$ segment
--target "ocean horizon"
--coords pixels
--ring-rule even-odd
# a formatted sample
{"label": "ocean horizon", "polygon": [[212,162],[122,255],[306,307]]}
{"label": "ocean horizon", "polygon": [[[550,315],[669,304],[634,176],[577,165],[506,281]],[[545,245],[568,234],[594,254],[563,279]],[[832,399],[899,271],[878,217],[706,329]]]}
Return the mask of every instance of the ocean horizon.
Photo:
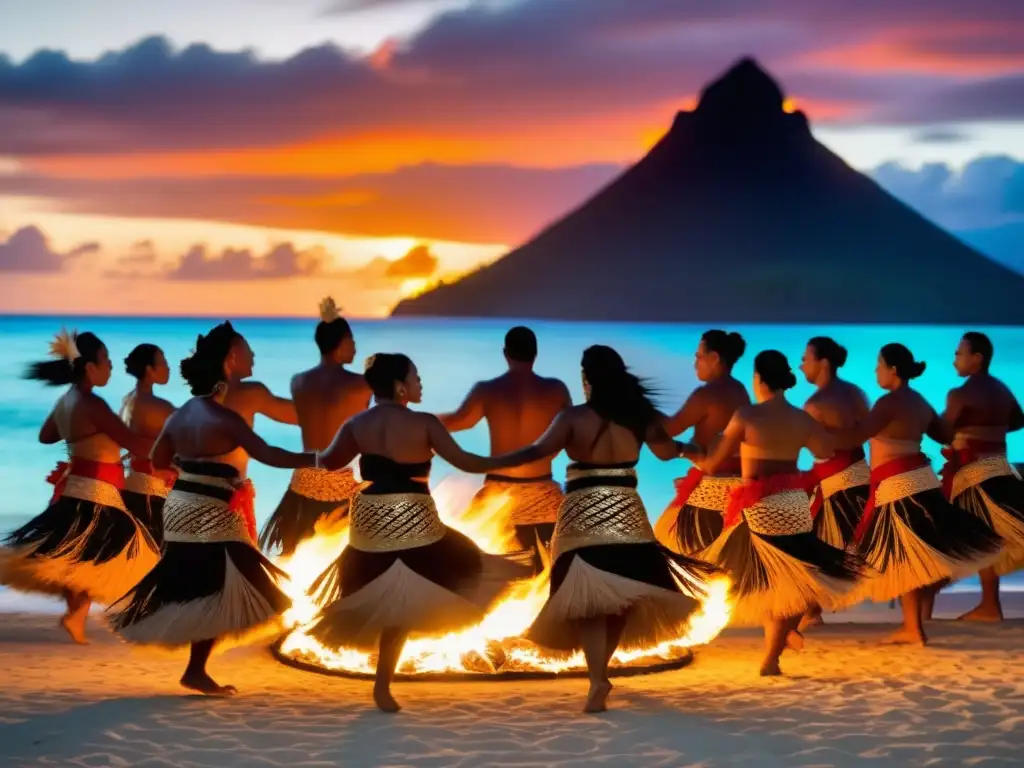
{"label": "ocean horizon", "polygon": [[[505,319],[450,319],[430,317],[351,319],[358,350],[353,369],[361,371],[364,359],[375,352],[405,352],[416,362],[424,383],[423,411],[440,412],[454,410],[475,382],[504,372],[503,335],[511,325],[526,324],[536,331],[540,344],[536,372],[565,380],[576,403],[583,400],[579,363],[583,349],[598,342],[617,348],[633,371],[652,382],[660,408],[672,413],[698,384],[693,372],[693,357],[701,332],[717,324],[599,323]],[[133,384],[121,361],[136,344],[150,342],[163,348],[172,367],[171,382],[157,393],[176,404],[185,402],[189,392],[178,374],[177,363],[191,352],[197,337],[221,320],[221,316],[195,317],[0,315],[0,338],[5,352],[0,362],[0,467],[0,532],[8,532],[44,509],[52,488],[44,479],[65,452],[64,447],[38,444],[37,432],[61,390],[21,378],[28,363],[47,358],[47,343],[63,327],[96,332],[110,349],[115,371],[108,386],[98,391],[116,411]],[[941,412],[949,389],[961,383],[952,366],[954,350],[965,328],[949,326],[720,324],[716,327],[739,331],[747,341],[747,352],[735,367],[735,376],[750,388],[753,359],[760,350],[773,348],[784,352],[796,372],[806,341],[814,335],[831,335],[850,352],[842,376],[862,387],[873,401],[882,394],[874,379],[877,352],[886,342],[901,341],[929,366],[914,386]],[[238,317],[231,319],[255,351],[254,380],[263,381],[274,393],[288,397],[290,377],[320,360],[312,336],[318,318]],[[645,450],[639,463],[640,491],[653,522],[674,495],[673,479],[684,474],[690,465],[684,461],[660,462]],[[1024,378],[1024,327],[974,327],[990,334],[996,348],[992,372],[1015,390]],[[252,463],[249,473],[257,489],[257,519],[261,524],[272,513],[288,485],[290,472]],[[301,448],[299,429],[257,417],[255,430],[270,443],[291,449]],[[466,450],[487,453],[487,428],[482,424],[455,437]],[[790,394],[791,402],[801,405],[814,390],[797,371],[799,383]],[[1009,436],[1010,459],[1024,462],[1024,433]],[[433,484],[458,472],[439,459],[434,462]],[[941,467],[940,447],[926,440],[923,449]],[[553,464],[556,479],[563,475],[567,460],[562,454]],[[1006,581],[1009,588],[1024,588],[1024,576],[1016,574]],[[960,585],[973,589],[974,579]]]}

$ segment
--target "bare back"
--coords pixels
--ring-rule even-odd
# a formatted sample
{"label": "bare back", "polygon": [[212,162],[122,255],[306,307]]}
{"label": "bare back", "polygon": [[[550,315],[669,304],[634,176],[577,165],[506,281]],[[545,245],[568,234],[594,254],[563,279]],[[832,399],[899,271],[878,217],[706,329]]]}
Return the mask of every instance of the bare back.
{"label": "bare back", "polygon": [[58,399],[51,416],[61,438],[67,443],[69,455],[104,463],[118,463],[120,459],[120,445],[114,438],[106,433],[101,422],[96,419],[97,411],[109,411],[109,406],[93,392],[83,393],[73,387]]}
{"label": "bare back", "polygon": [[572,461],[594,464],[616,464],[637,462],[642,445],[632,431],[625,427],[605,420],[586,404],[570,408],[565,414],[569,427],[569,434],[565,449],[568,456]]}
{"label": "bare back", "polygon": [[121,414],[122,418],[134,434],[148,441],[150,448],[161,432],[167,419],[175,410],[173,404],[148,392],[135,392],[127,398]]}
{"label": "bare back", "polygon": [[363,376],[349,371],[336,364],[322,364],[296,375],[291,381],[291,392],[302,436],[304,450],[323,450],[328,446],[343,423],[368,407],[372,394]]}
{"label": "bare back", "polygon": [[755,478],[796,472],[799,454],[803,448],[808,447],[818,456],[831,453],[831,440],[822,426],[804,411],[792,405],[781,397],[759,404],[748,406],[737,411],[734,423],[729,426],[729,433],[740,433],[740,450],[743,478]]}
{"label": "bare back", "polygon": [[1006,385],[998,379],[988,374],[980,374],[971,377],[960,387],[949,392],[945,417],[948,424],[956,433],[953,447],[964,448],[971,439],[998,443],[1005,439],[1006,433],[1021,428],[1022,417],[1020,404]]}
{"label": "bare back", "polygon": [[[541,377],[533,373],[510,373],[478,385],[479,398],[490,436],[490,454],[495,456],[511,452],[532,444],[546,431],[558,414],[572,403],[567,388],[559,379]],[[506,470],[503,475],[526,478],[551,474],[551,457]]]}
{"label": "bare back", "polygon": [[176,455],[185,460],[197,460],[230,455],[241,449],[236,434],[238,415],[227,408],[207,398],[194,397],[187,402],[168,419],[165,426],[165,433],[173,445]]}
{"label": "bare back", "polygon": [[878,466],[893,459],[919,452],[922,439],[926,435],[930,435],[939,442],[945,442],[938,417],[931,405],[917,392],[906,386],[886,394],[875,403],[868,418],[870,439],[871,465]]}
{"label": "bare back", "polygon": [[[834,434],[854,427],[867,416],[869,409],[867,397],[859,387],[843,380],[835,379],[815,392],[805,403],[804,410],[829,431]],[[836,448],[848,450],[859,447],[861,443],[851,444],[847,441],[837,445]]]}
{"label": "bare back", "polygon": [[692,393],[678,413],[670,419],[667,428],[670,435],[677,436],[692,426],[694,430],[692,442],[709,451],[723,432],[738,409],[750,405],[750,397],[745,387],[729,374],[701,386]]}
{"label": "bare back", "polygon": [[437,417],[389,403],[375,406],[354,416],[348,423],[359,453],[381,455],[403,464],[421,463],[432,459],[434,452],[431,436],[431,423]]}

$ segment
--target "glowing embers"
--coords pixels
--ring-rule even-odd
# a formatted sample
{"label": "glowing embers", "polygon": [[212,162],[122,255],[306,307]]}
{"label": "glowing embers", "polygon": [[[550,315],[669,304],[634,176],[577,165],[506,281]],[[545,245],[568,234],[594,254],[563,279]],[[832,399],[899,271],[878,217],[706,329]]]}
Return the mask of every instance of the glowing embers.
{"label": "glowing embers", "polygon": [[[400,679],[485,679],[498,677],[543,677],[584,671],[585,665],[582,654],[556,659],[546,657],[541,649],[521,637],[541,609],[548,594],[548,572],[518,584],[490,610],[481,623],[457,633],[412,639],[405,646],[397,673]],[[301,543],[291,558],[281,558],[277,564],[290,574],[291,582],[284,587],[295,603],[284,619],[292,630],[274,649],[279,659],[302,669],[366,677],[374,673],[376,655],[349,649],[331,651],[303,631],[320,609],[305,592],[320,573],[335,560],[348,540],[347,524],[319,524],[315,535]],[[610,672],[615,676],[683,667],[693,658],[689,647],[709,643],[729,622],[728,580],[722,576],[709,583],[707,600],[691,619],[685,633],[677,639],[652,648],[615,653]],[[510,497],[491,496],[485,503],[469,506],[475,487],[462,479],[447,478],[432,492],[443,522],[471,538],[486,552],[508,552],[512,547],[513,535],[506,523]]]}

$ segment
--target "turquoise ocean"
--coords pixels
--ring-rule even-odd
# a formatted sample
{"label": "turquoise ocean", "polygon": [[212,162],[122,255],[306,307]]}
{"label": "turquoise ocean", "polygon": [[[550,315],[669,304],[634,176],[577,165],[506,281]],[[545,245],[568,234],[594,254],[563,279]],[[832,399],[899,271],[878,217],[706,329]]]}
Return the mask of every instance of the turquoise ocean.
{"label": "turquoise ocean", "polygon": [[[176,362],[191,352],[197,337],[217,321],[173,318],[0,317],[0,532],[10,531],[44,508],[52,488],[44,479],[64,453],[63,447],[39,445],[36,433],[60,391],[21,378],[26,364],[46,357],[48,340],[63,326],[95,332],[106,342],[115,363],[113,379],[100,393],[116,410],[133,383],[120,362],[136,343],[149,342],[161,346],[172,364],[172,380],[158,394],[180,405],[189,396],[177,372]],[[423,410],[438,412],[454,409],[474,382],[503,372],[502,342],[505,331],[518,321],[503,320],[391,319],[352,322],[358,348],[356,366],[374,352],[405,352],[416,362],[424,383]],[[538,373],[563,378],[578,403],[582,398],[579,363],[582,350],[594,342],[614,346],[638,375],[651,379],[663,410],[674,411],[697,384],[693,371],[693,355],[705,325],[530,322],[539,339]],[[742,333],[749,347],[734,373],[749,386],[755,354],[770,347],[784,352],[796,370],[808,337],[830,334],[850,351],[843,375],[863,388],[873,400],[882,394],[873,377],[879,347],[894,340],[906,344],[929,368],[914,385],[941,411],[947,391],[959,383],[952,365],[953,353],[964,328],[936,326],[838,326],[762,325],[725,327]],[[255,350],[255,378],[286,397],[291,375],[316,363],[319,357],[312,339],[315,319],[245,319],[235,322]],[[995,344],[993,371],[1024,399],[1024,327],[984,328]],[[686,472],[688,465],[681,461],[662,463],[645,451],[640,463],[640,490],[653,520],[673,496],[672,479]],[[257,488],[257,519],[262,523],[272,512],[288,484],[289,472],[252,464],[249,472]],[[257,417],[256,430],[272,444],[299,449],[299,429]],[[456,437],[470,451],[487,452],[486,428],[483,424]],[[1010,460],[1024,462],[1024,432],[1009,437]],[[797,372],[801,382],[789,395],[799,405],[813,392]],[[435,482],[456,471],[438,459],[432,476]],[[940,467],[939,446],[925,442],[925,450]],[[561,475],[567,462],[562,456],[555,463],[556,476]],[[1018,574],[1007,581],[1024,589],[1024,576]]]}

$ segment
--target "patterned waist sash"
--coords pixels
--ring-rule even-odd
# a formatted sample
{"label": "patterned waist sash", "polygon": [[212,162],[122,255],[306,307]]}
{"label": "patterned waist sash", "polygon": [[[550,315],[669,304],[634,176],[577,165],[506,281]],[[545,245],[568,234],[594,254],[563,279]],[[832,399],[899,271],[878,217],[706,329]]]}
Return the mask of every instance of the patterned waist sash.
{"label": "patterned waist sash", "polygon": [[130,460],[130,471],[125,478],[125,490],[149,496],[166,497],[177,478],[177,471],[170,469],[156,470],[149,458],[139,458],[133,456]]}
{"label": "patterned waist sash", "polygon": [[[996,477],[1011,476],[1021,479],[1015,467],[1011,465],[1005,455],[988,455],[974,460],[959,467],[951,479],[950,490],[947,496],[950,500],[954,500],[962,493],[970,488]],[[946,477],[943,475],[943,487],[946,488]]]}
{"label": "patterned waist sash", "polygon": [[920,453],[898,457],[871,469],[870,474],[870,491],[863,515],[854,534],[854,539],[860,542],[868,529],[878,506],[884,506],[921,492],[940,488],[940,483],[927,457]]}
{"label": "patterned waist sash", "polygon": [[46,480],[55,486],[50,502],[52,504],[63,496],[126,510],[120,491],[124,486],[124,472],[122,464],[116,463],[99,462],[79,457],[71,457],[69,462],[59,462]]}
{"label": "patterned waist sash", "polygon": [[851,488],[870,484],[870,471],[866,462],[863,447],[847,451],[839,451],[831,458],[822,462],[817,462],[806,474],[808,492],[812,494],[811,501],[811,509],[812,517],[816,517],[823,505],[824,500],[841,491]]}
{"label": "patterned waist sash", "polygon": [[321,468],[302,468],[294,470],[289,487],[294,492],[306,498],[318,501],[334,502],[347,500],[360,488],[361,483],[356,482],[352,469],[345,469],[333,471]]}
{"label": "patterned waist sash", "polygon": [[[997,475],[993,474],[985,477],[980,477],[984,472],[973,471],[959,480],[957,478],[961,471],[974,464],[984,460],[993,460],[992,468],[1007,463],[1005,442],[993,442],[968,439],[965,447],[957,449],[948,446],[941,451],[946,461],[940,472],[944,494],[951,500],[969,487]],[[981,478],[968,483],[969,477],[977,476]],[[1002,471],[998,474],[1008,474]]]}
{"label": "patterned waist sash", "polygon": [[705,509],[722,511],[726,508],[728,493],[741,482],[741,460],[736,456],[725,461],[718,469],[716,475],[707,475],[697,466],[692,466],[685,476],[675,480],[676,496],[670,504],[671,508],[680,509],[688,504]]}
{"label": "patterned waist sash", "polygon": [[561,555],[583,547],[605,545],[654,543],[656,539],[644,505],[636,489],[636,473],[634,469],[570,469],[567,475],[567,493],[561,504],[552,543],[552,561]]}
{"label": "patterned waist sash", "polygon": [[359,494],[354,497],[350,514],[350,546],[365,552],[392,552],[424,546],[437,542],[445,535],[445,528],[440,519],[433,498],[427,493]]}
{"label": "patterned waist sash", "polygon": [[745,481],[731,492],[724,522],[727,528],[738,524],[741,519],[745,519],[751,531],[762,535],[791,535],[810,532],[813,527],[805,476],[795,473]]}
{"label": "patterned waist sash", "polygon": [[251,482],[247,480],[240,486],[226,478],[198,474],[182,471],[166,499],[163,513],[165,542],[206,543],[236,541],[252,545],[256,538],[255,521],[252,512],[252,501],[254,494]]}
{"label": "patterned waist sash", "polygon": [[508,520],[511,525],[531,525],[553,523],[557,520],[558,511],[563,495],[562,487],[551,479],[550,475],[538,478],[509,478],[499,475],[487,475],[483,485],[475,500],[485,503],[497,496],[504,495],[508,500],[502,505],[503,511],[507,510]]}

